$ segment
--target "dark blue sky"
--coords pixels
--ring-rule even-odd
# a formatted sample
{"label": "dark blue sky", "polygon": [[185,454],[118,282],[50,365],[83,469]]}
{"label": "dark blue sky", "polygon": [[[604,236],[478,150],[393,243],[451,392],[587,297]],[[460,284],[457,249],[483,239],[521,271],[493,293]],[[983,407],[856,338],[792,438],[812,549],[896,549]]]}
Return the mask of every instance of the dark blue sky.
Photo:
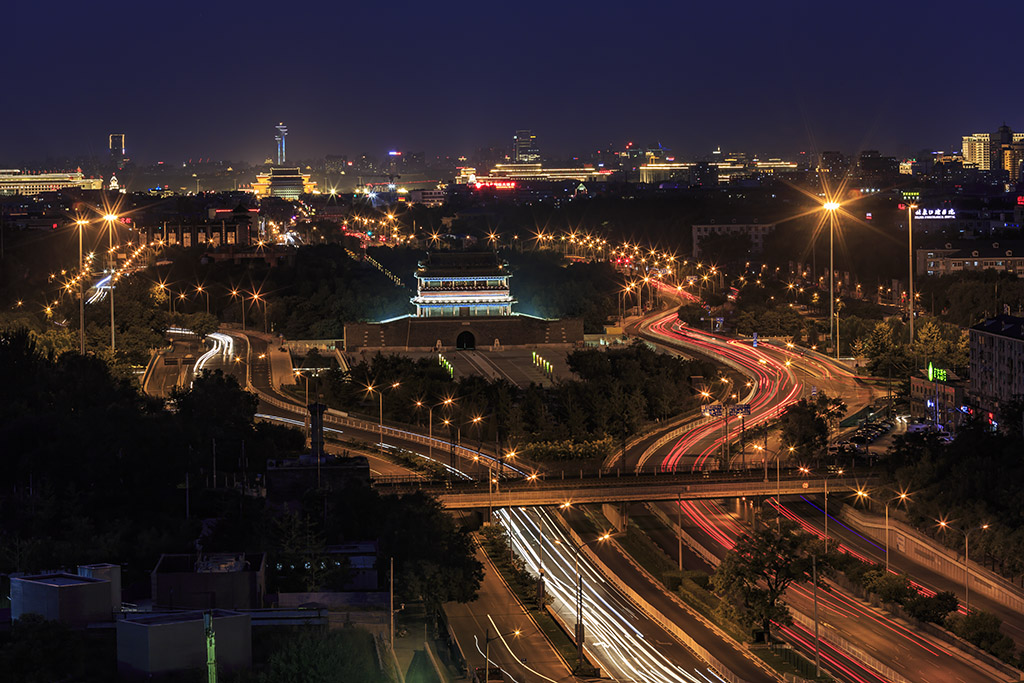
{"label": "dark blue sky", "polygon": [[876,149],[895,154],[957,147],[962,133],[994,129],[1005,120],[1013,129],[1024,129],[1024,92],[1018,34],[1024,23],[1024,5],[1017,0],[999,2],[907,1],[839,3],[826,1],[727,2],[699,5],[683,0],[612,2],[322,2],[207,1],[81,3],[58,0],[46,3],[20,2],[4,9],[0,166],[46,157],[105,152],[107,133],[126,132],[130,155],[143,162],[206,157],[260,161],[274,152],[273,125],[282,120],[289,126],[289,155],[292,159],[335,153],[380,155],[390,148],[437,153],[470,153],[480,146],[507,145],[515,128],[533,128],[544,152],[561,153],[659,141],[682,156],[702,154],[716,147],[779,155],[803,149]]}

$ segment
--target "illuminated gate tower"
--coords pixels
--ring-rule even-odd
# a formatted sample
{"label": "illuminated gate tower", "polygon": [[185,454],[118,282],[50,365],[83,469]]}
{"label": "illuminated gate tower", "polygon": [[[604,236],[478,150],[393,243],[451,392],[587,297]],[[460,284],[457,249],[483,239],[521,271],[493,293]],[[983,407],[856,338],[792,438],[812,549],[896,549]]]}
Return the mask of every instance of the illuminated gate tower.
{"label": "illuminated gate tower", "polygon": [[510,274],[506,263],[490,252],[433,252],[423,261],[419,262],[416,273],[417,283],[417,295],[410,300],[416,307],[416,316],[421,318],[438,317],[491,317],[512,315],[511,307],[515,301],[510,293],[509,282]]}

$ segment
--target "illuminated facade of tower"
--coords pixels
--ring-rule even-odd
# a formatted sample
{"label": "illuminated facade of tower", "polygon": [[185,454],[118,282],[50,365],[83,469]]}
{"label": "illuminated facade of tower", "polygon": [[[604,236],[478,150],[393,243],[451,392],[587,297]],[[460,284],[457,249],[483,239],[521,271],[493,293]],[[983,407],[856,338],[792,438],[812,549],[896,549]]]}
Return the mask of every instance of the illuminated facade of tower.
{"label": "illuminated facade of tower", "polygon": [[517,130],[513,139],[513,158],[515,163],[539,163],[541,159],[536,137],[531,130]]}
{"label": "illuminated facade of tower", "polygon": [[123,169],[126,158],[125,134],[121,133],[109,134],[109,154],[111,161],[115,167],[119,170]]}
{"label": "illuminated facade of tower", "polygon": [[286,162],[286,137],[288,133],[287,127],[281,122],[276,127],[278,133],[275,137],[275,141],[277,142],[277,165],[282,167]]}
{"label": "illuminated facade of tower", "polygon": [[461,317],[506,316],[512,315],[511,305],[516,302],[511,295],[508,282],[510,275],[507,265],[492,252],[431,252],[424,261],[420,262],[416,272],[417,284],[417,296],[410,300],[416,307],[416,317]]}

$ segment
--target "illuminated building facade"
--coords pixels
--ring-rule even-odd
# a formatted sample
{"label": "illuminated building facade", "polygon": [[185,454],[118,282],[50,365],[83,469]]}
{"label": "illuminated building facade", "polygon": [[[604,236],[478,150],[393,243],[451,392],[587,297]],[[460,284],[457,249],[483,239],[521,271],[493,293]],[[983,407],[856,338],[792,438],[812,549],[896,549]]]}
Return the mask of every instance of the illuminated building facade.
{"label": "illuminated building facade", "polygon": [[538,163],[542,160],[537,143],[536,137],[531,130],[517,130],[513,138],[513,158],[516,164],[525,164]]}
{"label": "illuminated building facade", "polygon": [[298,199],[302,193],[310,194],[316,191],[316,183],[310,180],[312,174],[302,173],[300,168],[272,167],[269,172],[258,174],[252,189],[257,196],[263,197],[270,196],[288,199]]}
{"label": "illuminated building facade", "polygon": [[31,195],[68,188],[92,190],[103,190],[103,178],[85,178],[81,172],[60,173],[24,174],[19,170],[0,170],[0,195]]}
{"label": "illuminated building facade", "polygon": [[962,138],[962,148],[964,164],[976,167],[981,170],[991,170],[991,134],[987,133],[976,133]]}
{"label": "illuminated building facade", "polygon": [[1005,124],[994,133],[976,133],[962,137],[963,164],[982,170],[1003,170],[1009,173],[1011,180],[1020,179],[1021,163],[1024,159],[1024,133],[1015,133]]}
{"label": "illuminated building facade", "polygon": [[544,168],[540,162],[535,163],[497,164],[490,170],[489,177],[476,176],[476,181],[484,184],[500,180],[573,180],[581,182],[606,181],[615,171],[604,169],[597,169],[589,165],[578,168]]}
{"label": "illuminated building facade", "polygon": [[125,133],[114,133],[109,135],[109,153],[112,164],[119,170],[123,169],[127,160],[126,156]]}
{"label": "illuminated building facade", "polygon": [[491,252],[432,252],[420,263],[416,273],[417,285],[417,295],[410,300],[416,307],[416,317],[460,317],[505,316],[513,315],[511,308],[514,301],[510,293],[509,284],[510,273],[506,264]]}

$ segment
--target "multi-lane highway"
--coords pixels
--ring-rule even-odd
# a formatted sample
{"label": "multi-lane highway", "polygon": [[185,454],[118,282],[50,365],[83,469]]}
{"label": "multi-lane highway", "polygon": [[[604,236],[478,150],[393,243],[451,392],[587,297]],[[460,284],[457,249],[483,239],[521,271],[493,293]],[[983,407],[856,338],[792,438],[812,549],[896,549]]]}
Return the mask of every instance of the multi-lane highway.
{"label": "multi-lane highway", "polygon": [[[910,681],[965,681],[988,680],[985,674],[950,647],[919,633],[901,621],[890,617],[839,590],[819,591],[819,608],[821,621],[838,632],[857,647]],[[700,545],[721,559],[745,530],[734,516],[717,503],[710,501],[682,501],[683,530]],[[812,597],[809,586],[795,585],[787,592],[786,601],[797,610],[809,615],[813,610]],[[677,545],[675,537],[665,531],[654,532],[659,543],[674,558]],[[845,668],[856,671],[857,663],[834,652],[831,656]],[[794,639],[806,639],[805,629],[796,626],[783,630]],[[664,514],[674,520],[677,510],[667,504],[656,504],[663,507]],[[858,676],[875,675],[872,670],[862,668]],[[704,564],[695,568],[710,571],[710,566]],[[829,533],[833,538],[833,528],[830,524]]]}
{"label": "multi-lane highway", "polygon": [[[892,546],[889,553],[890,572],[905,573],[912,577],[914,585],[925,594],[933,594],[939,591],[950,591],[964,599],[964,584],[960,581],[955,581],[912,560]],[[835,508],[831,508],[829,515],[829,538],[844,550],[863,560],[885,566],[885,548],[883,544],[868,537],[834,514]],[[997,615],[1003,622],[1002,631],[1013,639],[1018,646],[1024,645],[1024,616],[1003,603],[989,597],[983,593],[971,591],[971,608]],[[824,510],[819,501],[812,497],[802,497],[784,501],[783,514],[790,519],[799,523],[804,530],[820,537],[824,535]],[[961,604],[961,612],[966,609]]]}
{"label": "multi-lane highway", "polygon": [[[619,593],[591,563],[585,553],[580,551],[576,542],[561,526],[556,517],[543,508],[513,508],[498,512],[499,522],[509,530],[517,554],[525,560],[529,569],[538,574],[543,567],[546,592],[553,598],[552,607],[571,628],[576,622],[576,603],[579,586],[578,577],[582,575],[582,599],[586,649],[592,659],[598,663],[605,675],[620,681],[643,681],[653,683],[718,683],[726,680]],[[744,680],[754,683],[775,681],[771,676],[731,650],[729,660]],[[579,538],[585,544],[593,548],[601,543],[594,538]]]}

